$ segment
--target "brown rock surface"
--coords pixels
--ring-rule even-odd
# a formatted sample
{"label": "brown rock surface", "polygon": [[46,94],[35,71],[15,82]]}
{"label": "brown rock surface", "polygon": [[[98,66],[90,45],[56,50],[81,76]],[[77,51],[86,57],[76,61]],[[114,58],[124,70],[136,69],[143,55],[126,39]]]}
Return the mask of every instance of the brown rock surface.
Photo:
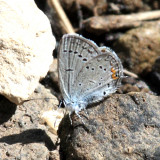
{"label": "brown rock surface", "polygon": [[76,115],[73,115],[73,126],[70,125],[69,117],[65,117],[59,129],[59,135],[61,139],[61,150],[63,153],[63,158],[67,160],[79,159],[80,160],[98,160],[96,159],[106,160],[121,159],[140,160],[148,158],[149,159],[158,159],[160,156],[160,139],[159,135],[160,119],[160,97],[154,96],[149,94],[141,93],[134,93],[134,92],[125,95],[121,94],[121,95],[116,94],[107,99],[102,103],[100,103],[96,106],[87,109],[88,116],[83,112],[81,115],[85,123],[85,126],[81,120],[76,117]]}
{"label": "brown rock surface", "polygon": [[122,61],[124,65],[124,67],[126,67],[136,74],[142,74],[144,75],[150,72],[155,61],[160,55],[160,21],[154,21],[156,22],[151,22],[147,23],[140,27],[129,31],[125,34],[119,38],[115,45],[116,50]]}
{"label": "brown rock surface", "polygon": [[151,8],[158,9],[158,1],[156,4],[156,0],[154,4],[150,3],[149,1],[145,2],[142,0],[136,0],[132,1],[126,0],[116,0],[112,1],[100,0],[77,0],[79,1],[71,0],[60,0],[61,3],[64,8],[69,11],[72,10],[77,10],[76,2],[79,3],[79,4],[81,7],[93,12],[94,13],[95,13],[95,9],[98,15],[106,13],[126,13],[142,11],[147,11],[153,9]]}
{"label": "brown rock surface", "polygon": [[[0,159],[2,160],[7,159],[11,160],[12,159],[18,159],[22,160],[35,159],[42,160],[52,158],[55,160],[60,160],[59,153],[59,149],[57,144],[58,137],[49,130],[53,129],[46,125],[41,118],[41,114],[52,108],[52,111],[58,114],[57,105],[58,105],[57,100],[50,92],[47,88],[46,90],[42,85],[39,85],[35,93],[29,98],[34,99],[26,102],[21,105],[16,106],[16,105],[10,102],[6,99],[2,97],[0,99]],[[51,99],[44,99],[46,98],[53,98]],[[55,124],[54,120],[52,123]]]}
{"label": "brown rock surface", "polygon": [[158,9],[157,11],[153,11],[136,13],[119,15],[110,15],[98,16],[94,16],[85,20],[84,21],[84,25],[86,30],[91,33],[97,35],[101,35],[107,32],[119,31],[134,28],[140,26],[145,22],[142,22],[148,20],[159,19],[160,17],[160,12]]}

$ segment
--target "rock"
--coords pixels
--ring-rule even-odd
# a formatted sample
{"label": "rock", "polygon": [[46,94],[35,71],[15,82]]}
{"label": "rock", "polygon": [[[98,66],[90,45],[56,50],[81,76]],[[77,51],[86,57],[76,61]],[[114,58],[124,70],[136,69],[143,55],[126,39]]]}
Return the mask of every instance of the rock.
{"label": "rock", "polygon": [[111,12],[112,10],[112,13],[124,13],[137,12],[150,10],[150,7],[147,6],[146,3],[143,2],[143,0],[133,1],[123,0],[119,1],[117,0],[113,2],[110,2],[109,4],[109,8]]}
{"label": "rock", "polygon": [[54,59],[54,60],[50,67],[49,71],[49,75],[51,79],[56,86],[58,86],[58,73],[57,68],[58,64],[57,59]]}
{"label": "rock", "polygon": [[[52,133],[49,128],[47,124],[42,123],[41,117],[40,115],[52,108],[52,112],[58,113],[57,108],[58,102],[55,96],[53,96],[49,89],[47,89],[43,86],[39,84],[38,87],[39,92],[35,92],[31,95],[30,99],[22,104],[17,106],[1,96],[0,99],[0,137],[0,159],[33,159],[38,160],[50,159],[54,157],[57,160],[59,160],[58,156],[59,150],[56,145],[58,136]],[[51,99],[45,99],[49,97]]]}
{"label": "rock", "polygon": [[153,73],[152,71],[153,75],[153,79],[152,80],[155,85],[155,81],[156,83],[155,87],[156,85],[159,89],[159,95],[160,93],[160,57],[158,57],[155,62],[153,66],[153,71],[152,69]]}
{"label": "rock", "polygon": [[[134,1],[122,0],[121,1],[117,0],[112,1],[100,0],[97,1],[93,0],[79,0],[78,2],[82,9],[82,12],[84,8],[85,10],[85,15],[84,13],[85,17],[87,13],[90,12],[94,13],[94,15],[98,15],[107,14],[107,15],[111,13],[123,13],[138,12],[147,11],[153,9],[151,8],[158,9],[158,4],[156,7],[156,1],[155,3],[154,1],[155,5],[153,3],[149,2],[143,2],[143,0]],[[60,1],[62,5],[65,9],[66,10],[71,12],[73,11],[77,11],[77,6],[75,0],[60,0]]]}
{"label": "rock", "polygon": [[131,92],[143,92],[147,93],[154,94],[154,92],[152,92],[147,84],[148,83],[146,83],[143,81],[142,80],[131,77],[126,77],[128,78],[124,78],[122,81],[123,85],[118,89],[118,93],[123,93],[123,94]]}
{"label": "rock", "polygon": [[8,99],[14,103],[19,104],[30,96],[35,89],[38,84],[40,79],[44,77],[47,73],[49,69],[49,66],[52,62],[53,58],[52,53],[55,47],[55,38],[53,37],[49,21],[45,15],[37,8],[33,0],[27,0],[29,1],[21,0],[16,0],[14,1],[10,0],[6,1],[4,0],[0,0],[0,8],[1,12],[0,21],[0,40],[1,44],[0,51],[0,71],[1,69],[0,78],[0,94],[5,96]]}
{"label": "rock", "polygon": [[122,95],[115,94],[108,98],[103,102],[91,106],[87,109],[88,117],[83,111],[81,115],[85,124],[74,114],[72,117],[73,122],[73,126],[71,126],[68,116],[63,119],[61,124],[59,128],[59,132],[61,152],[63,153],[63,159],[70,160],[76,159],[81,160],[95,160],[99,159],[103,160],[124,159],[136,160],[149,159],[159,159],[160,155],[159,148],[160,140],[159,134],[160,126],[160,97],[152,95],[145,93],[139,93],[133,92],[128,94]]}
{"label": "rock", "polygon": [[160,55],[155,61],[154,66],[153,64],[153,69],[152,70],[160,74]]}
{"label": "rock", "polygon": [[[88,1],[84,0],[81,0],[76,3],[79,3],[80,6],[87,9],[89,11],[95,12],[94,11],[94,9],[97,8],[101,8],[101,13],[102,11],[105,6],[105,10],[106,10],[106,6],[107,4],[105,0],[93,1],[95,0],[86,0]],[[61,3],[64,8],[69,11],[77,11],[77,6],[75,1],[73,0],[61,0]]]}
{"label": "rock", "polygon": [[50,154],[50,158],[49,156],[50,160],[60,160],[60,155],[58,150],[54,150],[56,151],[51,151]]}
{"label": "rock", "polygon": [[146,23],[142,26],[138,28],[130,30],[125,34],[119,38],[119,39],[115,44],[114,48],[123,62],[124,66],[133,72],[140,75],[144,76],[152,70],[152,67],[155,61],[160,55],[160,40],[159,42],[160,36],[160,21],[156,21],[154,22],[150,22]]}
{"label": "rock", "polygon": [[41,118],[44,122],[45,123],[51,128],[51,132],[56,135],[57,135],[57,131],[60,123],[63,117],[64,117],[64,113],[63,111],[65,110],[62,110],[58,109],[60,110],[55,111],[57,110],[52,110],[46,111],[42,113]]}
{"label": "rock", "polygon": [[116,32],[120,31],[137,27],[141,26],[143,23],[143,21],[150,20],[159,19],[160,17],[160,12],[159,10],[157,11],[153,11],[134,13],[130,14],[116,15],[110,15],[98,16],[94,16],[83,21],[83,24],[86,30],[91,33],[95,35],[101,35],[107,32]]}
{"label": "rock", "polygon": [[147,76],[147,81],[150,85],[154,91],[155,92],[159,95],[160,95],[160,57],[158,57],[155,61],[155,63],[153,65],[152,70]]}
{"label": "rock", "polygon": [[[73,0],[60,0],[63,7],[64,7],[69,10],[74,7],[75,7],[74,10],[76,10],[76,2]],[[94,8],[95,4],[93,0],[90,0],[86,1],[83,0],[79,1],[79,4],[83,6],[84,6],[90,10],[92,10]]]}
{"label": "rock", "polygon": [[56,72],[57,70],[57,68],[58,64],[57,59],[54,59],[51,65],[50,64],[49,72]]}

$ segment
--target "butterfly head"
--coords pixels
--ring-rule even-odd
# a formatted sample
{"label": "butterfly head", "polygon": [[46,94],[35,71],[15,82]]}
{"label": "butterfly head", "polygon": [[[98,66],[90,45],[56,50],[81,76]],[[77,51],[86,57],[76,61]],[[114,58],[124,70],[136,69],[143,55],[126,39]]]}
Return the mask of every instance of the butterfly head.
{"label": "butterfly head", "polygon": [[65,108],[70,112],[72,113],[73,112],[77,110],[79,110],[78,104],[73,102],[69,103],[67,103],[65,104]]}
{"label": "butterfly head", "polygon": [[80,103],[76,102],[71,102],[69,103],[64,103],[65,105],[65,107],[70,113],[75,112],[77,113],[83,109],[87,107],[86,106],[85,103],[81,103],[80,101]]}

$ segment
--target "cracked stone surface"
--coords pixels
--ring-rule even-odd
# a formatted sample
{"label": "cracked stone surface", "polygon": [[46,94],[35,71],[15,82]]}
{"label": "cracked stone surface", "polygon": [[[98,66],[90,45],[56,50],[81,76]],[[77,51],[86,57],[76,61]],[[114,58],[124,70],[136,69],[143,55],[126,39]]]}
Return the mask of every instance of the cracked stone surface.
{"label": "cracked stone surface", "polygon": [[87,110],[88,116],[83,112],[81,114],[85,123],[84,125],[81,120],[75,115],[72,116],[73,126],[71,126],[68,116],[65,117],[60,126],[59,130],[59,134],[61,141],[61,150],[63,153],[63,158],[67,160],[79,159],[80,160],[95,160],[99,159],[104,160],[108,159],[109,160],[117,159],[122,160],[126,159],[131,160],[154,159],[158,160],[160,156],[160,138],[159,134],[160,126],[160,97],[148,94],[149,93],[140,93],[132,92],[128,94],[115,94],[104,101],[104,102],[90,106]]}

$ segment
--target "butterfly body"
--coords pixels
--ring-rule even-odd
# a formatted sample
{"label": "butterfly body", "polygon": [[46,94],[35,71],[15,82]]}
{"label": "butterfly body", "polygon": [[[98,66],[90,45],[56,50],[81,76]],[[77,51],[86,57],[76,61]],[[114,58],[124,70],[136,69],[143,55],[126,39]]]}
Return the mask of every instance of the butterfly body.
{"label": "butterfly body", "polygon": [[123,68],[120,60],[114,51],[107,47],[98,47],[94,42],[83,37],[77,34],[65,34],[62,38],[59,49],[58,61],[58,65],[59,81],[60,89],[63,99],[64,104],[66,108],[70,113],[75,112],[76,114],[80,111],[86,108],[88,104],[94,103],[100,101],[112,93],[116,92],[117,88],[121,85],[121,80],[123,77]]}

